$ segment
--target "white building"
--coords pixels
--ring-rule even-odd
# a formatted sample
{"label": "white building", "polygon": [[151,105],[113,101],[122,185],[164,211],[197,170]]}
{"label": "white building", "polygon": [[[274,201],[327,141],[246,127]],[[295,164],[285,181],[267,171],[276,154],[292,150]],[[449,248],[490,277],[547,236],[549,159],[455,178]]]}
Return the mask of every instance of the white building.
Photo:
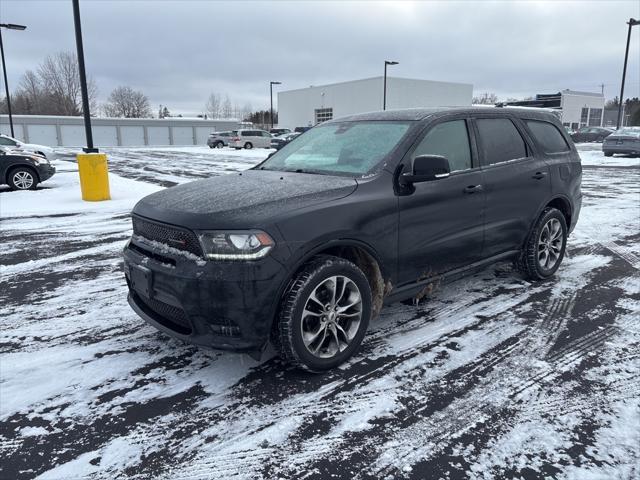
{"label": "white building", "polygon": [[554,94],[538,94],[534,100],[530,100],[513,102],[508,102],[509,105],[550,108],[558,111],[563,125],[574,130],[584,126],[602,126],[605,100],[603,93],[597,93],[574,91],[567,89]]}
{"label": "white building", "polygon": [[563,90],[561,94],[562,124],[573,129],[584,126],[602,126],[605,100],[604,95],[600,93],[578,92],[579,91]]}
{"label": "white building", "polygon": [[[278,92],[278,126],[293,128],[300,126],[312,126],[320,122],[353,114],[382,110],[384,77],[380,76],[371,78]],[[473,85],[467,84],[392,77],[387,77],[386,109],[393,109],[442,106],[470,106],[472,98]]]}

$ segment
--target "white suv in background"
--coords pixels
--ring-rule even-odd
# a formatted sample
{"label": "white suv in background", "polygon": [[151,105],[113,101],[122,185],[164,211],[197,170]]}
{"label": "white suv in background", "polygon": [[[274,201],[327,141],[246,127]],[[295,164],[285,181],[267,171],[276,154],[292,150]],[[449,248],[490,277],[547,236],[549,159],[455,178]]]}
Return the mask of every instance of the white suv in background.
{"label": "white suv in background", "polygon": [[42,145],[26,143],[20,141],[14,138],[4,134],[0,134],[0,146],[10,147],[9,148],[31,152],[41,155],[50,160],[55,158],[54,150],[52,148]]}
{"label": "white suv in background", "polygon": [[238,130],[236,135],[229,138],[228,142],[228,146],[238,149],[245,148],[245,149],[258,148],[271,148],[271,143],[272,135],[264,130],[245,129],[247,130]]}

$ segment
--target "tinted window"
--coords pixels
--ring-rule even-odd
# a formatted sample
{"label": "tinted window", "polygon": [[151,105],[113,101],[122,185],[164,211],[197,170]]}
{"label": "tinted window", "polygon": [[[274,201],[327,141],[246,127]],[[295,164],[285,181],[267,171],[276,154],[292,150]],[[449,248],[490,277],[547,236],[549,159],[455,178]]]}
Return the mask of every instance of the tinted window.
{"label": "tinted window", "polygon": [[1,137],[0,137],[0,145],[4,145],[15,146],[16,144],[17,143],[7,138]]}
{"label": "tinted window", "polygon": [[525,142],[511,120],[504,118],[496,118],[492,119],[476,119],[480,138],[480,147],[482,152],[485,165],[489,165],[516,159],[527,157]]}
{"label": "tinted window", "polygon": [[536,140],[543,148],[545,152],[550,153],[565,152],[570,150],[569,146],[560,132],[557,127],[550,123],[541,121],[526,121],[526,124]]}
{"label": "tinted window", "polygon": [[463,170],[471,168],[471,158],[469,140],[467,128],[465,120],[457,120],[438,124],[431,129],[425,136],[418,146],[413,154],[413,158],[422,155],[441,155],[448,159],[451,171]]}

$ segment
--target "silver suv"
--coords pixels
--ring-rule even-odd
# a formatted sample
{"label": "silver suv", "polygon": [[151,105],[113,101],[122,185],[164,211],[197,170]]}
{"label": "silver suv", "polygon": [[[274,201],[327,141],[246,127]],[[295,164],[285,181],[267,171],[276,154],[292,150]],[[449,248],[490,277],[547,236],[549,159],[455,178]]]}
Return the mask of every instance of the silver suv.
{"label": "silver suv", "polygon": [[224,131],[222,132],[214,132],[210,134],[207,141],[207,145],[211,148],[221,148],[228,145],[229,138],[237,134],[237,131]]}
{"label": "silver suv", "polygon": [[245,148],[245,149],[258,148],[271,148],[271,143],[272,135],[264,130],[245,129],[247,130],[238,130],[236,135],[229,137],[228,146],[238,149]]}

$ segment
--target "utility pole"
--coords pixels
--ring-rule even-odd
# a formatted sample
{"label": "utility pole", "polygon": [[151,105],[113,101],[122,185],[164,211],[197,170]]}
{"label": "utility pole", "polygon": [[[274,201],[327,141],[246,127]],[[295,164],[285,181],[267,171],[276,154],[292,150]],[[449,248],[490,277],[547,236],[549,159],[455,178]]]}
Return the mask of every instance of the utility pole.
{"label": "utility pole", "polygon": [[4,48],[2,38],[2,28],[5,28],[13,30],[25,30],[26,26],[22,25],[12,24],[0,24],[0,50],[2,62],[6,96],[7,107],[10,126],[11,136],[15,138],[11,106],[10,99],[10,94],[8,84],[6,67],[6,63],[4,53]]}
{"label": "utility pole", "polygon": [[626,73],[628,57],[630,40],[632,27],[636,25],[640,25],[640,21],[630,18],[628,22],[628,34],[627,38],[625,54],[621,86],[620,99],[618,111],[617,125],[616,129],[620,128],[622,121],[622,106],[624,102],[624,88]]}
{"label": "utility pole", "polygon": [[81,87],[84,120],[87,144],[87,147],[83,149],[86,153],[98,153],[98,149],[94,148],[92,133],[87,84],[84,58],[79,5],[79,0],[72,0],[73,4],[74,21],[76,42],[78,63]]}

